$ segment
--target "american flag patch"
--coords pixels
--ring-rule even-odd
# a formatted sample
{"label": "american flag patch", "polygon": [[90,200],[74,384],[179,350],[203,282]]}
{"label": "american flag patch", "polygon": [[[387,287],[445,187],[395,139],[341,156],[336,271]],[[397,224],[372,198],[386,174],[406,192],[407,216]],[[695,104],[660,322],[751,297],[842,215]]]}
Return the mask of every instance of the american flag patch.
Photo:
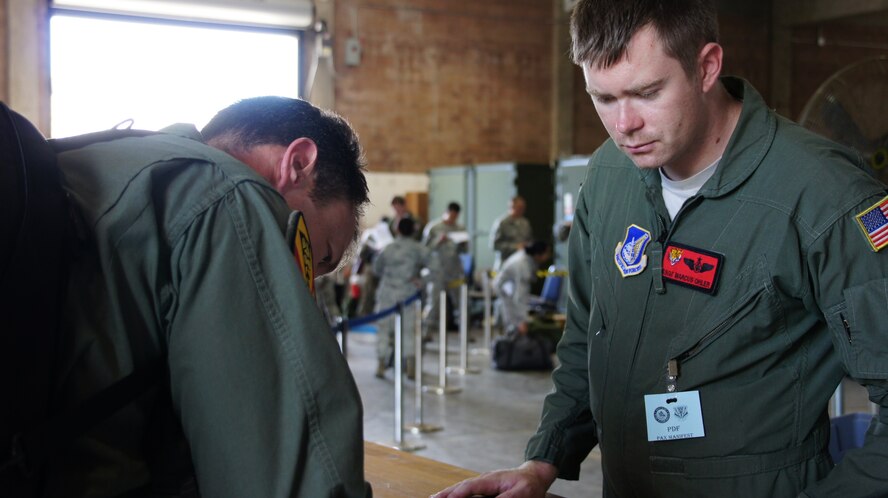
{"label": "american flag patch", "polygon": [[856,215],[856,219],[872,248],[876,252],[888,245],[888,195],[877,203],[864,211]]}

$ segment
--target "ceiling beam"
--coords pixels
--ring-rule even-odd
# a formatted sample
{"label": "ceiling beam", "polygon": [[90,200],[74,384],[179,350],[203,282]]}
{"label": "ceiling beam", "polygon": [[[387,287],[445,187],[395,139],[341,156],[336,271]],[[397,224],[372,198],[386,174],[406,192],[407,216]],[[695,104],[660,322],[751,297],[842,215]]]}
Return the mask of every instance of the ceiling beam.
{"label": "ceiling beam", "polygon": [[841,1],[829,0],[774,0],[774,21],[779,25],[786,26],[791,26],[822,22],[888,11],[888,0],[845,0]]}

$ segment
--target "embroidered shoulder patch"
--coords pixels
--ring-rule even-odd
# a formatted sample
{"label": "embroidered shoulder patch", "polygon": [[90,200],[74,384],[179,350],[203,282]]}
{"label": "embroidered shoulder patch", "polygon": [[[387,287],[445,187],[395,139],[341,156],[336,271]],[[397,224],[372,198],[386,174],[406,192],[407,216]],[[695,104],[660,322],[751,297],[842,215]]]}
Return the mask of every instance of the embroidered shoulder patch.
{"label": "embroidered shoulder patch", "polygon": [[615,263],[623,277],[638,275],[646,267],[647,257],[644,253],[647,246],[651,240],[651,236],[650,232],[634,224],[628,227],[624,239],[617,244],[615,252]]}
{"label": "embroidered shoulder patch", "polygon": [[859,226],[863,232],[872,250],[877,252],[888,245],[888,195],[872,206],[855,216]]}
{"label": "embroidered shoulder patch", "polygon": [[304,218],[301,212],[297,211],[293,211],[290,215],[287,226],[286,239],[290,249],[293,254],[298,270],[305,280],[310,292],[314,295],[314,281],[312,252],[310,238]]}

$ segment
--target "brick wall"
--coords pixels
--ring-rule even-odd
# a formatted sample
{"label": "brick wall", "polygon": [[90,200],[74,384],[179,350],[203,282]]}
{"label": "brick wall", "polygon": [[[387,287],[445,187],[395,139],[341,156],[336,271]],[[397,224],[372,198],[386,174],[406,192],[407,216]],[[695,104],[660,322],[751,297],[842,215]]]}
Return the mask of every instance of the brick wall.
{"label": "brick wall", "polygon": [[575,66],[574,75],[574,150],[575,154],[587,155],[592,153],[609,137],[596,112],[590,96],[586,91],[586,85],[582,70],[579,66]]}
{"label": "brick wall", "polygon": [[[550,138],[552,70],[552,9],[549,1],[524,0],[337,0],[335,24],[336,109],[353,123],[366,147],[369,169],[399,172],[423,172],[430,167],[500,161],[547,162]],[[362,58],[359,66],[344,65],[345,40],[356,34],[362,46]]]}

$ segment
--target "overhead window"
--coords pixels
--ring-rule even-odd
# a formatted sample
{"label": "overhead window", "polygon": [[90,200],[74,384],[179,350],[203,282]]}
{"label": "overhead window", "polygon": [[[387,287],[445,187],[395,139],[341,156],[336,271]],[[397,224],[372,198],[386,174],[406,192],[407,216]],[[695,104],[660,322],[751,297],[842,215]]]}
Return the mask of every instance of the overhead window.
{"label": "overhead window", "polygon": [[[134,128],[156,130],[176,122],[194,123],[199,129],[219,110],[240,99],[260,95],[275,95],[298,97],[300,92],[299,63],[300,30],[294,28],[243,26],[230,25],[217,20],[211,22],[186,22],[168,19],[112,15],[97,12],[54,9],[50,20],[51,136],[61,137],[105,129],[131,119]],[[117,5],[137,2],[121,2]]]}

